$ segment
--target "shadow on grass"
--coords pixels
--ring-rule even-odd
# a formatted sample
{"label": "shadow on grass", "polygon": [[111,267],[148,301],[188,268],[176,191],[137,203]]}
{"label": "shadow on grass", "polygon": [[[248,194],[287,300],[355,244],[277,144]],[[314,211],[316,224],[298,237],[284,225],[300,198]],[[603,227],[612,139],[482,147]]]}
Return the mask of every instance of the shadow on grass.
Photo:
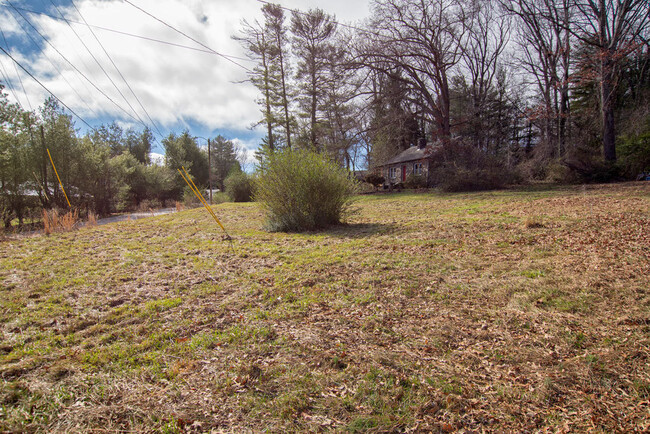
{"label": "shadow on grass", "polygon": [[356,223],[354,224],[343,224],[329,227],[323,230],[316,232],[318,233],[341,238],[365,238],[378,235],[382,235],[390,233],[394,231],[397,225],[392,224],[370,223]]}

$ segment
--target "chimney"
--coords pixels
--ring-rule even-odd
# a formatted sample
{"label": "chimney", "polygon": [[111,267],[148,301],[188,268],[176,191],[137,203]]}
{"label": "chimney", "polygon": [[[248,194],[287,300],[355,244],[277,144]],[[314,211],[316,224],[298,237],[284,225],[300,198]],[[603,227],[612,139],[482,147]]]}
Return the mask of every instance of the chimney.
{"label": "chimney", "polygon": [[424,149],[426,147],[427,143],[425,138],[419,138],[418,141],[418,148],[420,149]]}

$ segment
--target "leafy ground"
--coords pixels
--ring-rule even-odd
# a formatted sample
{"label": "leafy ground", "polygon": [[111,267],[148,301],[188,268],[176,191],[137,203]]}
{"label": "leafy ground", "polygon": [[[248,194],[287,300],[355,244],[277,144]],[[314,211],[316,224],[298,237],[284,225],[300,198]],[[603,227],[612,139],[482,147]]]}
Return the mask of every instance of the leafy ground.
{"label": "leafy ground", "polygon": [[288,234],[264,232],[261,211],[253,204],[222,204],[214,207],[233,236],[232,245],[224,240],[210,216],[202,209],[65,233],[0,241],[0,431],[299,431],[571,431],[622,432],[650,430],[650,182],[619,185],[472,194],[413,194],[377,195],[360,198],[349,225],[318,233]]}

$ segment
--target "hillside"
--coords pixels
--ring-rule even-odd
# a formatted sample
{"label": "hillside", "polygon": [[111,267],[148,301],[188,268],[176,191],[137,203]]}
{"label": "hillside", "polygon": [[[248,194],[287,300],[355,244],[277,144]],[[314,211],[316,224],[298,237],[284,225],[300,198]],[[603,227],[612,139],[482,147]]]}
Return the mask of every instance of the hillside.
{"label": "hillside", "polygon": [[255,204],[224,204],[213,207],[233,237],[232,244],[223,240],[219,228],[203,209],[57,234],[0,241],[0,431],[160,430],[175,431],[304,431],[308,430],[391,431],[505,431],[626,431],[650,429],[650,182],[536,191],[514,191],[467,194],[398,194],[361,197],[348,225],[317,233],[289,234],[264,232],[262,215]]}

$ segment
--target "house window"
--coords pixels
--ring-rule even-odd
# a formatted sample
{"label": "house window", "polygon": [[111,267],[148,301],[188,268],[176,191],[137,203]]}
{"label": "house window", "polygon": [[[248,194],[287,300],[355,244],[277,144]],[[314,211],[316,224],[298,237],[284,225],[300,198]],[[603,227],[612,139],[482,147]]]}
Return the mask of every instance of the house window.
{"label": "house window", "polygon": [[422,173],[423,164],[421,163],[414,163],[413,168],[413,173],[416,175],[421,175]]}
{"label": "house window", "polygon": [[389,178],[394,179],[396,176],[396,167],[393,167],[389,168]]}

